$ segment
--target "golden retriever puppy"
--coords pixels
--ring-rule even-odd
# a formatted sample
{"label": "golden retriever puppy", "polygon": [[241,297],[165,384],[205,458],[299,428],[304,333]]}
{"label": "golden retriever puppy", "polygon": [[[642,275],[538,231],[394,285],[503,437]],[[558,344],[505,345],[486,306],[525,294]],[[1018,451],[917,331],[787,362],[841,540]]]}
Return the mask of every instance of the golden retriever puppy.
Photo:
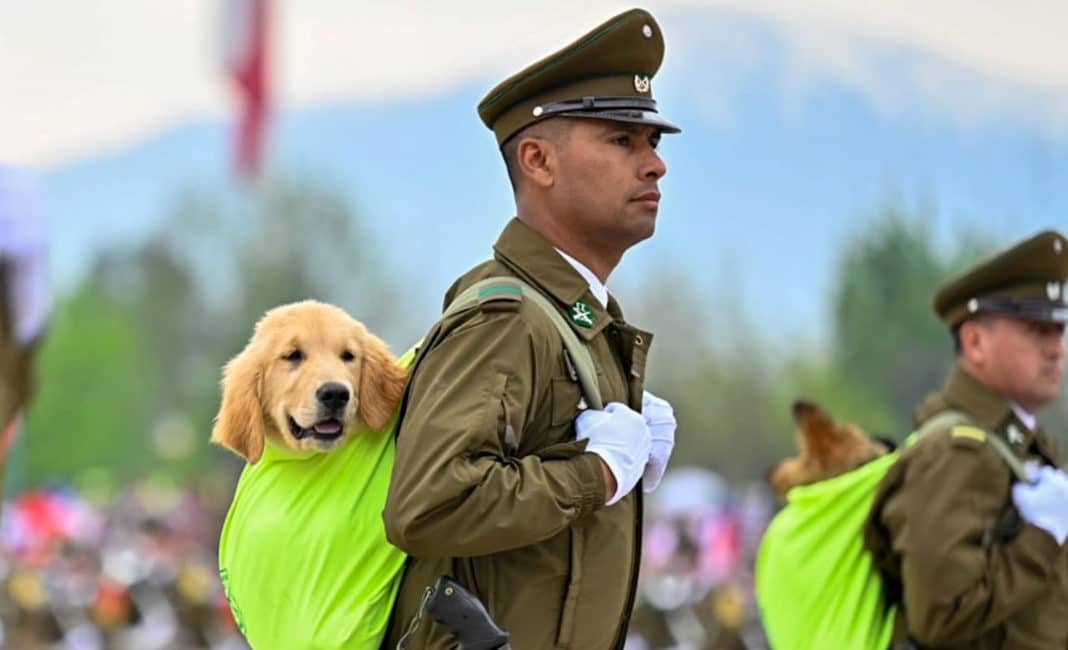
{"label": "golden retriever puppy", "polygon": [[258,322],[247,346],[225,366],[222,383],[222,402],[210,439],[254,464],[261,458],[265,444],[279,445],[292,450],[326,452],[341,446],[348,436],[363,426],[377,430],[387,426],[401,399],[407,376],[383,341],[369,332],[365,326],[336,306],[309,300],[273,308]]}
{"label": "golden retriever puppy", "polygon": [[796,457],[785,460],[771,469],[768,475],[768,481],[775,492],[782,498],[794,487],[811,484],[841,475],[883,455],[893,449],[893,443],[879,439],[875,440],[855,425],[836,421],[819,406],[811,402],[801,400],[794,402],[792,410],[797,427],[797,442],[800,454]]}

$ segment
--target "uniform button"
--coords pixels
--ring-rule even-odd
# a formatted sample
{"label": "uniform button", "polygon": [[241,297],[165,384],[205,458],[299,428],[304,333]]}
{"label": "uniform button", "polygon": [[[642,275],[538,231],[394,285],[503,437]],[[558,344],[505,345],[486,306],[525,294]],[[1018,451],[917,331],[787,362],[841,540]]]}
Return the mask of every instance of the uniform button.
{"label": "uniform button", "polygon": [[638,347],[639,346],[643,345],[644,341],[643,337],[640,335],[636,335],[635,339],[635,343]]}

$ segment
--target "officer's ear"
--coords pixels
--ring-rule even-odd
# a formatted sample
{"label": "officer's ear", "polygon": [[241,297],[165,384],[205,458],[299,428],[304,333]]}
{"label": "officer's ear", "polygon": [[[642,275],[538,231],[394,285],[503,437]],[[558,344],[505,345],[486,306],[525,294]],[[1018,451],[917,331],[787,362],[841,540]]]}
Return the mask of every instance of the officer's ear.
{"label": "officer's ear", "polygon": [[989,354],[988,349],[994,319],[988,315],[981,315],[967,320],[960,325],[957,332],[957,337],[961,356],[974,365],[981,367],[986,363]]}
{"label": "officer's ear", "polygon": [[558,158],[555,143],[546,138],[534,135],[523,137],[519,142],[517,148],[517,162],[520,173],[526,183],[529,183],[537,187],[548,188],[554,184],[558,166]]}

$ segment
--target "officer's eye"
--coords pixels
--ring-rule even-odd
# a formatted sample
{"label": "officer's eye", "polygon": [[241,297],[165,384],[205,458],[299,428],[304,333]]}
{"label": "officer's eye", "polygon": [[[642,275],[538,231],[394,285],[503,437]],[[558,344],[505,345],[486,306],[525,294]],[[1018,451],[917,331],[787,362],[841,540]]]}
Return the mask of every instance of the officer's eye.
{"label": "officer's eye", "polygon": [[304,356],[302,351],[298,348],[291,351],[281,358],[292,363],[298,363],[303,360]]}
{"label": "officer's eye", "polygon": [[661,140],[661,134],[658,132],[650,136],[649,141],[650,146],[655,150],[658,146]]}
{"label": "officer's eye", "polygon": [[621,135],[614,136],[611,140],[612,143],[623,147],[629,147],[631,144],[631,136],[628,134],[619,134]]}
{"label": "officer's eye", "polygon": [[353,353],[346,349],[341,355],[341,359],[346,362],[352,361],[356,357],[354,357]]}
{"label": "officer's eye", "polygon": [[1064,333],[1064,324],[1035,321],[1028,321],[1028,327],[1032,334],[1040,338],[1053,337],[1062,337]]}

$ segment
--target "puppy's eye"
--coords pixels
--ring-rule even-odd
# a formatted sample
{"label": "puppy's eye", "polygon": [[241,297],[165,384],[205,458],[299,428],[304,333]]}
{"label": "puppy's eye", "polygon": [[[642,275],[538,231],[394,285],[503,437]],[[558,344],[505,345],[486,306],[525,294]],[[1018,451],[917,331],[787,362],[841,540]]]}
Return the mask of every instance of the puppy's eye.
{"label": "puppy's eye", "polygon": [[354,355],[350,351],[346,350],[341,355],[342,360],[347,362],[355,359]]}
{"label": "puppy's eye", "polygon": [[302,361],[304,357],[302,352],[300,349],[296,349],[282,357],[284,360],[295,363]]}

